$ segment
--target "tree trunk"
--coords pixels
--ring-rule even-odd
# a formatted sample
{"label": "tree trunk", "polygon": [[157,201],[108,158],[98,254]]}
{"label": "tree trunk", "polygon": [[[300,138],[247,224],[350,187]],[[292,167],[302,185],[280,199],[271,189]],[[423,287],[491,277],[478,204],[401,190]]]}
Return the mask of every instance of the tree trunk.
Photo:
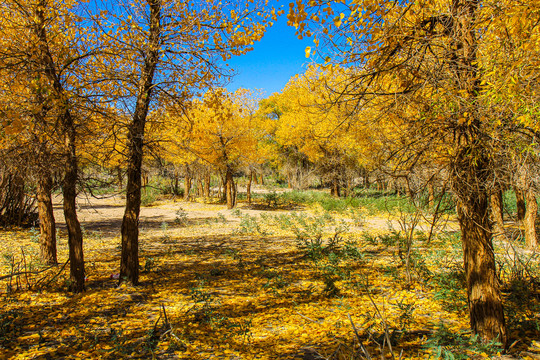
{"label": "tree trunk", "polygon": [[120,271],[120,282],[126,281],[133,285],[138,285],[139,279],[138,236],[139,232],[138,228],[141,198],[141,178],[145,125],[154,86],[153,82],[155,70],[159,59],[159,51],[161,39],[161,0],[148,1],[150,9],[148,36],[145,48],[144,59],[141,70],[141,75],[133,117],[128,127],[128,164],[126,194],[126,205],[122,225],[122,249]]}
{"label": "tree trunk", "polygon": [[82,292],[85,288],[85,271],[83,249],[83,239],[80,224],[77,217],[76,208],[76,186],[78,175],[77,157],[75,147],[75,139],[76,135],[73,120],[70,113],[66,111],[64,122],[66,130],[65,143],[67,150],[65,171],[63,187],[63,207],[68,235],[70,270],[70,290],[74,292]]}
{"label": "tree trunk", "polygon": [[191,176],[189,172],[189,168],[186,164],[186,172],[184,178],[184,201],[189,201],[192,184],[192,180]]}
{"label": "tree trunk", "polygon": [[55,220],[53,210],[52,198],[51,194],[52,190],[52,178],[50,173],[46,170],[42,170],[37,183],[37,190],[38,210],[40,226],[40,253],[43,263],[50,265],[57,265],[56,233]]}
{"label": "tree trunk", "polygon": [[[121,262],[120,273],[120,282],[125,281],[133,285],[138,285],[139,281],[138,237],[139,229],[138,230],[141,199],[141,179],[142,151],[143,143],[141,137],[131,135],[129,140],[130,146],[128,158],[127,183],[126,190],[126,205],[121,228],[122,242]],[[140,117],[137,121],[140,121]]]}
{"label": "tree trunk", "polygon": [[198,180],[197,178],[198,188],[198,196],[200,197],[204,197],[204,183],[202,175],[199,175]]}
{"label": "tree trunk", "polygon": [[493,234],[495,238],[504,238],[505,231],[504,231],[503,208],[503,204],[502,189],[497,189],[491,194],[490,198],[491,210],[491,215],[494,226],[493,229]]}
{"label": "tree trunk", "polygon": [[248,181],[246,189],[246,196],[248,204],[251,204],[252,201],[251,196],[251,187],[253,179],[253,172],[254,171],[250,170],[248,178]]}
{"label": "tree trunk", "polygon": [[211,178],[210,171],[206,171],[204,175],[204,196],[207,201],[210,197],[210,192]]}
{"label": "tree trunk", "polygon": [[118,186],[121,191],[123,187],[123,179],[122,170],[120,166],[117,166],[116,168],[117,176]]}
{"label": "tree trunk", "polygon": [[492,182],[493,168],[490,162],[491,156],[486,153],[486,143],[491,140],[483,131],[483,122],[477,118],[481,110],[476,98],[480,92],[480,85],[477,58],[478,43],[477,38],[477,14],[479,7],[479,0],[453,0],[451,4],[451,29],[449,70],[455,72],[455,88],[459,89],[458,108],[461,117],[470,116],[469,121],[461,126],[456,127],[456,156],[453,160],[451,171],[454,190],[458,197],[458,219],[462,234],[462,243],[464,255],[464,265],[467,283],[468,304],[471,328],[485,342],[496,340],[507,346],[507,333],[501,296],[496,272],[495,257],[492,242],[492,233],[489,215],[489,196]]}
{"label": "tree trunk", "polygon": [[476,194],[482,196],[469,204],[459,206],[458,217],[462,233],[462,240],[464,255],[464,262],[467,284],[468,303],[471,327],[474,332],[478,334],[486,341],[497,340],[504,345],[506,344],[506,327],[499,285],[496,273],[494,250],[491,240],[490,223],[488,213],[488,204],[487,197],[482,194]]}
{"label": "tree trunk", "polygon": [[265,185],[264,180],[264,176],[261,172],[260,179],[260,183],[261,185]]}
{"label": "tree trunk", "polygon": [[257,186],[259,183],[259,179],[258,181],[257,173],[254,171],[252,171],[253,179],[254,182]]}
{"label": "tree trunk", "polygon": [[428,191],[428,206],[431,207],[434,205],[435,197],[435,193],[434,189],[433,178],[432,178],[428,181],[427,185]]}
{"label": "tree trunk", "polygon": [[523,222],[525,230],[525,242],[527,247],[531,249],[536,249],[538,246],[538,240],[535,225],[537,216],[538,206],[534,190],[531,185],[527,190],[525,194],[526,200],[526,210]]}
{"label": "tree trunk", "polygon": [[78,176],[78,166],[76,150],[76,131],[74,119],[70,110],[70,104],[66,100],[68,97],[61,81],[60,75],[57,71],[57,66],[50,52],[46,26],[47,22],[44,11],[45,4],[41,3],[36,13],[37,25],[34,29],[39,42],[39,50],[38,55],[43,67],[43,72],[50,82],[55,93],[57,100],[59,100],[59,119],[62,129],[64,144],[65,157],[63,187],[63,209],[68,235],[70,270],[70,290],[74,292],[80,292],[84,291],[84,284],[85,276],[82,233],[76,211],[76,187]]}
{"label": "tree trunk", "polygon": [[517,217],[518,221],[523,221],[525,216],[526,209],[524,192],[520,189],[516,187],[514,187],[515,197],[516,195],[516,201]]}
{"label": "tree trunk", "polygon": [[173,176],[173,185],[172,187],[173,195],[175,195],[175,196],[179,194],[179,176],[178,171],[175,170]]}
{"label": "tree trunk", "polygon": [[234,180],[232,171],[228,166],[226,171],[225,188],[227,208],[230,209],[234,208],[235,204],[235,199]]}
{"label": "tree trunk", "polygon": [[341,195],[340,183],[339,178],[337,174],[335,174],[332,180],[332,182],[331,195],[335,197],[340,197]]}

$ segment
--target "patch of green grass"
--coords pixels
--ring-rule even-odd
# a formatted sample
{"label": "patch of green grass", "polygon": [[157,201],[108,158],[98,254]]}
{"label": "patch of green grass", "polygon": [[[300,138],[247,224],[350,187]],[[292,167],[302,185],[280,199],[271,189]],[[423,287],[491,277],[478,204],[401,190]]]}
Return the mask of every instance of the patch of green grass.
{"label": "patch of green grass", "polygon": [[366,209],[368,214],[375,214],[385,212],[392,212],[398,209],[404,212],[415,212],[415,206],[408,198],[400,196],[387,192],[376,192],[369,190],[361,192],[356,192],[354,196],[336,198],[325,192],[309,190],[310,191],[294,191],[286,192],[279,194],[279,201],[282,203],[289,203],[311,205],[319,204],[325,211],[344,212],[354,209],[362,208]]}

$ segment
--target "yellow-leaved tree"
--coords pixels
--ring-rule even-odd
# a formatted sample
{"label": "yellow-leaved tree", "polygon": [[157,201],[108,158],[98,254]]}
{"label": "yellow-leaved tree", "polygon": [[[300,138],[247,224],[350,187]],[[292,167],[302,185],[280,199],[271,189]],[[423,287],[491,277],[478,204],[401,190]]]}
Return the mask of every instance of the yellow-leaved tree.
{"label": "yellow-leaved tree", "polygon": [[[506,345],[508,339],[492,241],[492,226],[489,214],[489,200],[498,174],[496,170],[502,151],[509,149],[511,127],[535,129],[537,122],[536,86],[531,80],[537,78],[538,70],[526,49],[538,49],[538,2],[518,3],[511,1],[465,0],[385,1],[362,0],[348,2],[335,1],[325,2],[299,1],[291,6],[289,22],[297,27],[299,35],[313,36],[317,47],[317,55],[329,64],[338,64],[351,70],[336,92],[353,108],[364,109],[373,105],[375,120],[393,117],[404,131],[400,132],[391,153],[394,163],[402,168],[409,168],[433,155],[445,167],[456,199],[463,249],[471,329],[486,341],[496,340]],[[520,84],[514,89],[506,86],[509,80]],[[501,105],[506,104],[513,112],[501,112]]]}
{"label": "yellow-leaved tree", "polygon": [[203,162],[210,165],[221,174],[227,206],[230,210],[236,205],[236,188],[233,175],[242,168],[265,161],[268,152],[258,144],[265,136],[264,119],[255,116],[258,99],[251,91],[240,89],[232,93],[222,88],[210,89],[201,99],[196,99],[186,111],[179,112],[172,109],[166,116],[177,120],[168,121],[175,126],[167,132],[174,135],[167,141],[163,143],[168,145],[168,152],[187,160],[195,156]]}

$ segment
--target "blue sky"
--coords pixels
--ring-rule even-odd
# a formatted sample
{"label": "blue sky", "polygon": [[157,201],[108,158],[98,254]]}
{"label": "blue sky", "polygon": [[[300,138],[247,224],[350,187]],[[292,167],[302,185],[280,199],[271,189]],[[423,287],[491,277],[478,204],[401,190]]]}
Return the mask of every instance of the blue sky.
{"label": "blue sky", "polygon": [[244,55],[233,58],[227,63],[239,73],[226,88],[231,91],[241,88],[264,90],[264,97],[268,96],[275,92],[281,91],[291,77],[304,72],[309,61],[305,56],[305,46],[314,46],[311,39],[299,40],[295,35],[295,28],[287,26],[286,15],[282,15],[272,27],[268,29],[262,40],[254,44],[254,50]]}

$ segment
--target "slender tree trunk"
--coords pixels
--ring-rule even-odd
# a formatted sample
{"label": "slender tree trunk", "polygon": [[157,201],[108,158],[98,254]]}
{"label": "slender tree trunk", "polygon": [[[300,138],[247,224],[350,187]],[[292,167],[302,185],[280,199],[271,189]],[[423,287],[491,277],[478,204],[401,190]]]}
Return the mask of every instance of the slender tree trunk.
{"label": "slender tree trunk", "polygon": [[490,197],[491,211],[491,215],[493,223],[494,236],[495,238],[504,237],[505,231],[504,231],[503,208],[503,204],[502,189],[497,189],[492,192]]}
{"label": "slender tree trunk", "polygon": [[222,203],[226,202],[226,193],[225,189],[226,185],[226,177],[220,171],[219,176],[219,180],[218,198],[220,199],[220,203]]}
{"label": "slender tree trunk", "polygon": [[204,196],[206,200],[210,199],[210,192],[211,178],[210,171],[206,171],[204,175]]}
{"label": "slender tree trunk", "polygon": [[179,194],[179,176],[178,171],[175,170],[174,172],[173,185],[173,193],[175,196]]}
{"label": "slender tree trunk", "polygon": [[76,135],[73,120],[70,113],[66,111],[64,122],[66,130],[65,143],[67,150],[65,172],[63,186],[63,207],[68,235],[70,270],[71,291],[76,292],[82,292],[85,288],[85,272],[83,248],[83,239],[80,224],[77,217],[76,208],[76,187],[78,176],[77,156],[75,146],[75,139]]}
{"label": "slender tree trunk", "polygon": [[200,174],[197,180],[198,185],[198,189],[199,197],[204,197],[204,185],[203,176],[201,175]]}
{"label": "slender tree trunk", "polygon": [[292,176],[290,171],[288,169],[287,174],[287,186],[290,190],[291,189],[293,188],[292,180]]}
{"label": "slender tree trunk", "polygon": [[227,208],[230,209],[234,208],[235,204],[234,192],[234,180],[232,171],[228,166],[226,171],[225,188]]}
{"label": "slender tree trunk", "polygon": [[525,216],[526,209],[524,192],[520,189],[516,187],[514,187],[515,197],[516,195],[516,201],[517,217],[518,221],[523,221]]}
{"label": "slender tree trunk", "polygon": [[192,180],[190,170],[187,164],[185,169],[184,184],[184,201],[189,201],[192,184]]}
{"label": "slender tree trunk", "polygon": [[261,173],[260,178],[260,183],[261,185],[265,185],[264,180],[264,175],[265,174]]}
{"label": "slender tree trunk", "polygon": [[[126,194],[126,205],[121,229],[122,239],[122,246],[120,276],[120,281],[126,281],[134,285],[138,285],[139,281],[139,264],[138,249],[139,219],[141,199],[141,181],[142,149],[143,145],[142,138],[131,135],[129,140],[130,144],[128,159],[127,181]],[[141,126],[139,117],[139,126]]]}
{"label": "slender tree trunk", "polygon": [[248,181],[246,189],[246,196],[248,204],[251,204],[252,200],[251,195],[251,189],[253,178],[253,172],[254,171],[250,170],[248,178]]}
{"label": "slender tree trunk", "polygon": [[253,180],[256,186],[257,185],[259,184],[258,176],[257,178],[257,174],[254,170],[253,172],[252,170]]}
{"label": "slender tree trunk", "polygon": [[333,177],[332,182],[331,195],[335,197],[340,197],[341,195],[340,181],[339,177],[337,173],[335,173]]}
{"label": "slender tree trunk", "polygon": [[431,207],[434,205],[435,197],[435,193],[434,189],[433,178],[432,178],[428,181],[427,185],[428,191],[428,206]]}
{"label": "slender tree trunk", "polygon": [[34,29],[39,42],[39,58],[42,63],[43,72],[50,82],[54,91],[59,104],[59,121],[62,127],[62,131],[65,150],[65,157],[63,187],[63,207],[68,235],[70,270],[70,290],[74,292],[80,292],[84,291],[84,284],[85,276],[82,233],[76,211],[76,187],[78,176],[78,169],[76,149],[76,129],[69,102],[54,60],[51,55],[46,27],[47,22],[44,11],[47,4],[41,2],[36,14],[37,23]]}
{"label": "slender tree trunk", "polygon": [[152,96],[154,74],[159,60],[159,52],[161,37],[161,0],[149,0],[150,14],[148,36],[144,57],[144,62],[141,69],[141,75],[134,114],[128,128],[128,162],[126,194],[126,205],[121,229],[122,237],[122,249],[120,269],[120,282],[125,281],[133,285],[139,285],[139,261],[138,252],[139,218],[141,198],[141,179],[145,125],[150,103]]}
{"label": "slender tree trunk", "polygon": [[535,224],[536,222],[538,207],[534,190],[530,185],[525,193],[526,201],[526,210],[523,222],[525,230],[525,241],[527,248],[534,249],[538,247],[538,241]]}
{"label": "slender tree trunk", "polygon": [[52,178],[50,172],[44,169],[43,169],[39,176],[37,188],[38,211],[40,226],[40,252],[42,261],[46,264],[53,265],[57,264],[56,231],[52,200]]}

